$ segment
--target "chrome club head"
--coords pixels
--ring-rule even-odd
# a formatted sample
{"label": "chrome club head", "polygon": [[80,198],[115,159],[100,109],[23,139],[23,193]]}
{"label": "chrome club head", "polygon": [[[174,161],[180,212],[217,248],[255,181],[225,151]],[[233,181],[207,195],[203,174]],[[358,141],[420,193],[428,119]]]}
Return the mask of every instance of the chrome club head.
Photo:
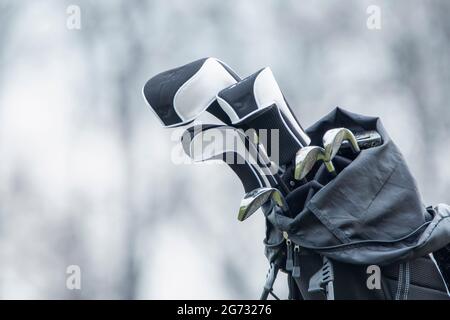
{"label": "chrome club head", "polygon": [[261,207],[265,203],[270,200],[272,201],[285,212],[289,211],[288,210],[288,206],[286,201],[283,195],[278,189],[274,188],[269,188],[263,187],[251,191],[246,194],[242,200],[241,203],[238,215],[238,221],[244,221]]}
{"label": "chrome club head", "polygon": [[348,141],[352,149],[355,153],[359,153],[360,151],[357,140],[354,135],[349,129],[345,128],[338,128],[329,130],[324,134],[323,139],[323,144],[325,152],[325,156],[324,161],[330,162],[335,156],[341,147],[343,141]]}
{"label": "chrome club head", "polygon": [[335,173],[335,169],[331,161],[325,161],[325,151],[322,147],[314,146],[309,146],[301,149],[297,152],[295,160],[295,166],[294,177],[296,180],[300,180],[306,177],[306,176],[312,169],[317,161],[322,160],[326,166],[329,172]]}

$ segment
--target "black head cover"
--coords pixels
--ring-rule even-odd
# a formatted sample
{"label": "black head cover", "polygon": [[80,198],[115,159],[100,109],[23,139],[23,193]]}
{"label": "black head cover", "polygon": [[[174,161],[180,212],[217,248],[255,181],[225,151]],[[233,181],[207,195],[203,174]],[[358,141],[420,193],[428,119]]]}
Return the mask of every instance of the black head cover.
{"label": "black head cover", "polygon": [[217,92],[235,83],[240,79],[231,69],[222,62],[214,58],[204,58],[170,70],[161,73],[148,80],[143,89],[143,94],[147,102],[165,127],[174,127],[184,125],[190,123],[202,112],[207,110],[225,123],[229,123],[229,119],[217,104],[216,97]]}
{"label": "black head cover", "polygon": [[[244,129],[252,128],[257,130],[266,129],[268,134],[267,138],[260,141],[265,145],[272,157],[274,156],[274,152],[278,146],[278,159],[280,164],[285,164],[291,161],[294,157],[296,152],[303,147],[309,145],[310,140],[299,123],[286,101],[276,81],[270,68],[265,68],[221,91],[217,95],[217,100],[221,107],[231,120],[233,125]],[[274,137],[274,129],[278,131],[277,141],[272,141],[271,137]],[[275,147],[274,143],[278,143]]]}

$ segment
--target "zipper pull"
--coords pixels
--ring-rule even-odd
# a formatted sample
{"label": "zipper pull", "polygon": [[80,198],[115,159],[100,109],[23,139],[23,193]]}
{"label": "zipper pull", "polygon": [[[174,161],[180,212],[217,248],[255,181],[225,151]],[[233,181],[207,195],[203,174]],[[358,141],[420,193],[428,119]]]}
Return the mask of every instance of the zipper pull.
{"label": "zipper pull", "polygon": [[283,235],[286,240],[286,249],[287,253],[286,264],[286,268],[285,266],[286,271],[291,271],[293,268],[293,260],[292,247],[292,243],[288,236],[287,232],[283,232]]}
{"label": "zipper pull", "polygon": [[292,273],[292,277],[296,278],[300,278],[300,247],[297,245],[295,245],[294,248],[293,266]]}

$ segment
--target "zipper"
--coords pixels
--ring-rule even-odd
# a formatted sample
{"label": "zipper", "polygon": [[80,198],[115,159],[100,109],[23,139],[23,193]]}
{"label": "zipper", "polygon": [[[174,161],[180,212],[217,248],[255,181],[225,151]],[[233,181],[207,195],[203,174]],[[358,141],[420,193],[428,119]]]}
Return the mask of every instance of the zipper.
{"label": "zipper", "polygon": [[284,239],[285,237],[286,247],[286,255],[287,255],[286,259],[286,263],[285,270],[289,272],[293,270],[294,263],[293,262],[293,256],[292,243],[288,236],[287,232],[284,231],[283,234]]}
{"label": "zipper", "polygon": [[292,273],[292,277],[296,278],[300,278],[300,246],[296,245],[295,244],[294,249],[293,266]]}
{"label": "zipper", "polygon": [[286,260],[286,271],[291,272],[292,277],[296,278],[300,278],[300,246],[294,243],[289,239],[289,234],[285,231],[283,231],[283,237],[285,238],[286,244],[287,257]]}

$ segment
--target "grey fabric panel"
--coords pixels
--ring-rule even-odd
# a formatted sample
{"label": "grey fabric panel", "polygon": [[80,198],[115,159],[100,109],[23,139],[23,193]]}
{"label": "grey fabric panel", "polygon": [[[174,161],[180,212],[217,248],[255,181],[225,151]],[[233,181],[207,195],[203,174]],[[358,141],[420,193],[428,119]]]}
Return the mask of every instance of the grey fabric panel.
{"label": "grey fabric panel", "polygon": [[411,284],[408,290],[407,300],[449,300],[449,297],[445,291],[441,291],[425,287],[418,286],[413,284]]}
{"label": "grey fabric panel", "polygon": [[[440,275],[438,270],[433,262],[429,257],[426,256],[410,261],[410,281],[411,285],[413,285],[431,289],[440,291],[445,293],[446,291],[445,285]],[[399,268],[398,270],[399,264],[397,263],[382,268],[382,274],[387,278],[396,280],[398,276]]]}
{"label": "grey fabric panel", "polygon": [[342,242],[348,242],[375,239],[395,240],[413,231],[426,222],[426,208],[421,202],[414,180],[408,170],[403,164],[402,158],[397,149],[391,142],[372,149],[363,150],[357,158],[346,168],[340,173],[338,179],[333,180],[319,191],[307,205],[307,209],[314,213],[318,218],[327,222],[342,231]]}
{"label": "grey fabric panel", "polygon": [[[406,284],[405,278],[404,262],[402,271],[403,275],[399,278],[400,274],[400,263],[381,268],[381,289],[375,288],[369,289],[366,283],[368,278],[367,269],[367,265],[362,266],[346,264],[338,262],[333,262],[335,276],[334,287],[336,300],[352,299],[369,300],[391,300],[395,298],[400,286],[400,295],[399,299],[404,300],[408,299],[449,300],[445,287],[439,274],[436,268],[431,260],[427,258],[420,258],[409,262],[409,283]],[[308,288],[309,280],[313,275],[322,265],[322,258],[316,254],[306,254],[301,257],[301,278],[295,279],[304,299],[311,300],[325,300],[325,295],[318,293],[312,293],[308,292]],[[399,287],[399,279],[402,283]]]}

